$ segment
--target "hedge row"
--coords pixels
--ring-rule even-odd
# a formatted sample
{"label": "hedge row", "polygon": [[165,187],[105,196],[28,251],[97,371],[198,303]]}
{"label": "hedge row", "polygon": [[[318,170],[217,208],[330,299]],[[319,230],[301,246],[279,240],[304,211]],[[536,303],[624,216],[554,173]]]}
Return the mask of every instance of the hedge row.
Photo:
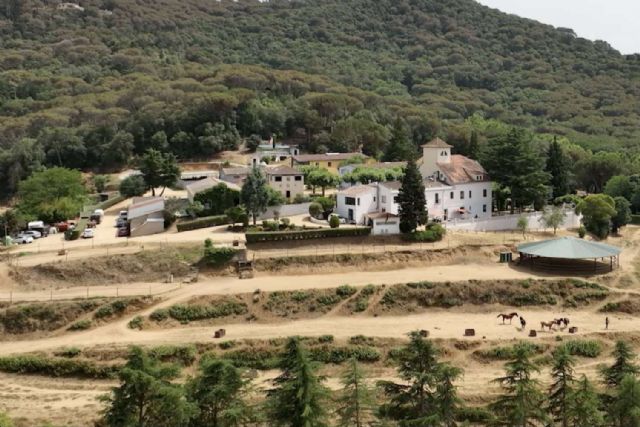
{"label": "hedge row", "polygon": [[291,231],[267,232],[254,232],[246,233],[246,239],[247,243],[254,243],[276,241],[303,240],[340,237],[347,237],[366,236],[371,234],[371,228],[365,227],[360,228],[348,228],[326,229]]}
{"label": "hedge row", "polygon": [[9,373],[28,374],[37,374],[46,376],[100,379],[113,378],[117,373],[119,368],[115,366],[102,366],[91,362],[65,359],[60,358],[48,358],[30,355],[7,357],[0,357],[0,371]]}
{"label": "hedge row", "polygon": [[94,207],[94,211],[96,209],[108,210],[107,209],[127,199],[124,196],[120,195],[117,196],[109,199],[98,204]]}
{"label": "hedge row", "polygon": [[632,214],[631,217],[631,222],[629,223],[636,225],[640,225],[640,215],[636,214]]}
{"label": "hedge row", "polygon": [[216,216],[204,217],[189,221],[181,222],[177,224],[177,231],[179,232],[188,231],[222,225],[229,224],[230,222],[229,218],[225,215],[220,215]]}

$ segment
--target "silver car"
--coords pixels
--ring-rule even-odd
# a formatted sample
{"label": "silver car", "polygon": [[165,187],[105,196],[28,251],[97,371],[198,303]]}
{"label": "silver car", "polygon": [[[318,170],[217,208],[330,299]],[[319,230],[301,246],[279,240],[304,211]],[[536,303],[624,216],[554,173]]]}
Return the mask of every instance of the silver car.
{"label": "silver car", "polygon": [[25,235],[30,236],[34,239],[37,239],[42,237],[42,235],[39,231],[33,230],[26,230],[21,233],[21,235]]}
{"label": "silver car", "polygon": [[18,235],[14,240],[13,238],[14,243],[19,244],[28,244],[33,243],[34,239],[30,235],[20,234],[22,235]]}

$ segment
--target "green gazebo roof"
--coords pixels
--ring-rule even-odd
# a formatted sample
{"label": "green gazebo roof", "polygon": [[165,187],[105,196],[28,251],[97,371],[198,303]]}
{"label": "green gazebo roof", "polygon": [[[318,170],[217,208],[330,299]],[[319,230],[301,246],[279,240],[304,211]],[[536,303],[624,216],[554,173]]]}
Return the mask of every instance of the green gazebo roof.
{"label": "green gazebo roof", "polygon": [[517,247],[518,252],[534,256],[550,258],[577,259],[593,259],[617,256],[621,253],[621,249],[611,245],[590,241],[573,237],[565,237],[556,239],[522,244]]}

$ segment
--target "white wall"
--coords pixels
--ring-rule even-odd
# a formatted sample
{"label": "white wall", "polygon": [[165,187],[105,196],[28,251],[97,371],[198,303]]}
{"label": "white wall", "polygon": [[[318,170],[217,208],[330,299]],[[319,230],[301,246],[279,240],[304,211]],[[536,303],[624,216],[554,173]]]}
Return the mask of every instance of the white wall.
{"label": "white wall", "polygon": [[[446,228],[454,230],[479,231],[499,231],[516,230],[518,221],[520,214],[499,216],[484,219],[478,219],[462,220],[454,219],[446,222]],[[536,212],[532,213],[524,214],[528,219],[528,228],[532,231],[544,230],[545,228],[541,220],[542,216],[542,212]],[[573,210],[567,210],[565,220],[559,228],[564,229],[576,228],[580,226],[581,216],[576,214]]]}
{"label": "white wall", "polygon": [[[492,205],[491,182],[475,182],[465,184],[436,188],[426,188],[425,193],[429,215],[433,217],[437,216],[442,218],[445,208],[448,212],[448,219],[469,219],[473,218],[484,219],[490,218],[492,214]],[[463,215],[458,212],[461,207],[465,207],[466,213]],[[436,194],[438,194],[440,204],[435,203]],[[462,191],[464,194],[464,199],[460,198]],[[453,192],[453,198],[450,197]]]}
{"label": "white wall", "polygon": [[388,220],[382,219],[377,219],[374,221],[374,225],[372,229],[372,235],[387,235],[400,234],[400,230],[399,225],[400,220],[399,216],[394,218],[389,218]]}
{"label": "white wall", "polygon": [[[337,194],[337,208],[336,210],[339,216],[348,219],[349,217],[349,209],[353,209],[353,215],[354,221],[358,224],[365,224],[365,214],[375,212],[377,211],[377,190],[372,186],[369,191],[360,193],[352,196],[340,193]],[[345,201],[346,197],[353,197],[356,201],[356,205],[347,205]]]}
{"label": "white wall", "polygon": [[299,215],[308,214],[310,203],[302,203],[300,204],[287,204],[279,206],[273,207],[269,207],[267,211],[263,214],[257,218],[261,220],[274,218],[274,211],[277,210],[279,211],[279,217],[282,218],[286,217]]}
{"label": "white wall", "polygon": [[398,204],[394,202],[394,198],[398,196],[399,192],[398,190],[393,190],[388,188],[383,185],[379,185],[379,211],[388,213],[396,215],[398,214]]}

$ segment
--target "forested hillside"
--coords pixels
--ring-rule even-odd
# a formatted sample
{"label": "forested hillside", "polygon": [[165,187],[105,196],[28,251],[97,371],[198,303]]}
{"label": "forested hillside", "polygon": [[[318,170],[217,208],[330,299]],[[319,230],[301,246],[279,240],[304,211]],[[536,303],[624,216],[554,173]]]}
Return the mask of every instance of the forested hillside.
{"label": "forested hillside", "polygon": [[[257,134],[305,140],[310,151],[358,149],[361,145],[366,154],[382,156],[387,148],[397,116],[402,118],[410,128],[415,145],[439,134],[465,153],[475,132],[481,143],[506,124],[527,128],[535,139],[546,142],[553,136],[593,151],[629,151],[635,156],[640,112],[640,56],[623,56],[602,41],[594,43],[576,37],[571,30],[557,29],[486,8],[470,0],[349,0],[301,1],[125,0],[80,0],[77,8],[62,8],[57,0],[6,0],[0,10],[0,178],[6,181],[5,194],[13,191],[17,182],[42,164],[108,170],[119,169],[150,146],[175,153],[181,158],[206,158],[221,150],[237,147],[242,137]],[[585,155],[574,146],[573,161]]]}

